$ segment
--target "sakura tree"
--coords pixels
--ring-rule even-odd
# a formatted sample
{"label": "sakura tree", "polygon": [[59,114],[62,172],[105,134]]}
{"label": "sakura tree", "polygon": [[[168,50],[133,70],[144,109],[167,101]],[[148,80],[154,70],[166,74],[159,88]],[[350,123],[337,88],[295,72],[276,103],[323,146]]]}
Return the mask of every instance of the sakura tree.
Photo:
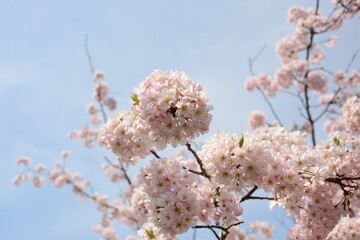
{"label": "sakura tree", "polygon": [[[17,158],[17,164],[26,166],[26,171],[13,179],[14,184],[19,185],[26,181],[32,181],[35,187],[41,187],[46,178],[57,187],[71,185],[75,194],[81,199],[93,202],[102,214],[102,220],[92,229],[107,240],[162,239],[178,239],[178,235],[194,229],[207,229],[213,233],[214,239],[225,240],[271,238],[274,226],[269,223],[263,222],[248,223],[248,232],[241,228],[246,222],[243,216],[242,202],[261,200],[268,203],[271,209],[276,206],[285,209],[287,214],[295,219],[295,224],[288,234],[288,239],[359,239],[360,217],[360,110],[360,71],[352,68],[351,58],[347,67],[331,70],[321,66],[325,58],[324,47],[335,47],[338,37],[334,35],[323,39],[342,27],[343,22],[353,19],[360,10],[360,2],[356,0],[333,0],[333,10],[327,14],[319,12],[320,0],[316,0],[314,7],[306,9],[300,5],[289,8],[288,19],[295,27],[293,34],[281,39],[275,48],[283,65],[271,76],[263,73],[255,74],[253,66],[257,57],[250,59],[249,65],[252,76],[245,80],[245,88],[249,91],[259,91],[267,102],[273,114],[274,122],[268,123],[270,117],[257,110],[249,115],[250,132],[245,132],[241,135],[219,132],[209,138],[198,151],[194,146],[195,139],[209,131],[213,108],[201,86],[194,81],[185,72],[155,70],[131,92],[131,111],[117,111],[110,119],[107,112],[116,110],[117,101],[109,92],[109,87],[105,81],[105,73],[94,68],[88,51],[88,57],[95,81],[93,96],[94,102],[87,106],[90,121],[95,127],[86,127],[68,134],[70,138],[81,140],[87,148],[98,144],[111,151],[101,167],[112,183],[126,182],[128,186],[121,199],[110,200],[107,195],[94,191],[89,180],[67,169],[62,162],[57,162],[52,170],[40,163],[32,168],[30,157]],[[285,129],[270,99],[278,94],[287,94],[300,102],[299,114],[303,122],[300,127],[295,122],[291,129]],[[116,233],[115,223],[125,224],[134,228],[139,236],[126,236]],[[324,130],[329,133],[328,138],[319,143],[316,135],[319,130],[315,124],[325,118]],[[130,176],[127,170],[129,166],[138,164],[146,161],[137,176]],[[170,147],[175,148],[181,147],[177,154],[165,155],[162,151]],[[64,160],[70,157],[72,153],[65,151],[61,153]],[[259,190],[266,192],[266,196],[258,195]]]}

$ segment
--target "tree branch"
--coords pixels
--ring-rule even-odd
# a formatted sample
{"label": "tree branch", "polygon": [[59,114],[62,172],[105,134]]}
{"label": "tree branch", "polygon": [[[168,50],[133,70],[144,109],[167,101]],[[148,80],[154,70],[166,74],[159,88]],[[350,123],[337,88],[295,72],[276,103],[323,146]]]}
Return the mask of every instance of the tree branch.
{"label": "tree branch", "polygon": [[[92,74],[94,74],[95,70],[91,57],[90,52],[88,46],[88,38],[86,34],[85,39],[85,48],[86,54],[89,64]],[[108,122],[107,121],[107,118],[102,101],[100,99],[100,92],[98,92],[99,101],[100,110],[102,114],[104,123]],[[95,81],[97,80],[95,79],[94,79]]]}
{"label": "tree branch", "polygon": [[124,173],[125,178],[130,186],[131,185],[132,185],[131,179],[129,177],[126,171],[126,170],[123,165],[121,161],[119,160],[121,159],[118,159],[119,165],[120,163],[120,167],[116,165],[114,165],[105,155],[104,158],[111,166],[120,170]]}
{"label": "tree branch", "polygon": [[162,158],[155,152],[156,151],[151,150],[150,152],[158,159]]}
{"label": "tree branch", "polygon": [[251,195],[259,188],[256,186],[254,186],[246,195],[241,198],[240,202],[241,202],[245,201],[251,197]]}
{"label": "tree branch", "polygon": [[326,105],[325,109],[314,119],[314,122],[318,121],[327,111],[328,113],[328,110],[330,106],[330,105],[335,103],[335,100],[338,94],[342,89],[340,88],[338,88],[335,92],[333,97],[330,102]]}
{"label": "tree branch", "polygon": [[201,172],[192,171],[190,172],[197,173],[201,173],[199,174],[209,179],[210,181],[211,177],[206,171],[203,166],[203,164],[201,160],[195,151],[192,149],[190,144],[188,143],[186,143],[186,145],[189,151],[192,153],[196,160],[201,170]]}
{"label": "tree branch", "polygon": [[268,105],[273,115],[280,125],[280,126],[284,126],[283,125],[274,108],[268,98],[262,90],[261,88],[257,87],[257,89],[261,94]]}
{"label": "tree branch", "polygon": [[[227,236],[229,233],[229,229],[232,227],[239,225],[243,223],[243,221],[239,221],[241,222],[232,223],[234,224],[229,225],[229,227],[225,227],[214,225],[197,225],[192,228],[198,229],[205,228],[206,228],[211,230],[214,234],[218,240],[225,240]],[[222,230],[222,233],[220,238],[217,233],[216,233],[214,229],[218,229]]]}

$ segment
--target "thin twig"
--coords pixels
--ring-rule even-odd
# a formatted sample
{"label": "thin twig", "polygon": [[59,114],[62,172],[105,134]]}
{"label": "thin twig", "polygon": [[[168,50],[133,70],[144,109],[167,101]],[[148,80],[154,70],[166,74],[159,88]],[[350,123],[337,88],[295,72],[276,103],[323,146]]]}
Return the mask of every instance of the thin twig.
{"label": "thin twig", "polygon": [[296,94],[292,92],[285,90],[279,90],[277,91],[281,92],[291,95],[289,96],[299,97],[298,94]]}
{"label": "thin twig", "polygon": [[219,236],[214,229],[214,227],[208,226],[203,226],[197,225],[192,228],[197,229],[205,228],[210,229],[218,240],[220,240],[220,237]]}
{"label": "thin twig", "polygon": [[309,85],[305,84],[304,94],[305,96],[305,100],[306,108],[307,118],[311,126],[311,136],[313,147],[315,147],[316,143],[315,134],[314,121],[312,117],[312,115],[310,109],[308,90],[308,86]]}
{"label": "thin twig", "polygon": [[155,152],[156,151],[151,150],[150,152],[158,159],[162,158]]}
{"label": "thin twig", "polygon": [[130,186],[131,185],[132,185],[131,179],[130,178],[127,173],[127,172],[122,163],[119,158],[118,161],[120,165],[120,167],[114,164],[105,156],[104,157],[104,158],[111,166],[120,170],[124,173],[125,178]]}
{"label": "thin twig", "polygon": [[[307,118],[311,126],[311,136],[313,147],[315,147],[316,143],[315,134],[314,119],[313,121],[312,115],[310,109],[310,100],[308,90],[309,92],[309,86],[305,83],[304,82],[304,87],[305,105],[305,109],[307,114]],[[306,61],[309,61],[310,55],[310,51],[312,47],[314,39],[315,31],[312,27],[310,30],[310,41],[306,48]],[[316,6],[315,15],[318,15],[319,5],[320,0],[317,0],[316,2]],[[305,80],[310,72],[310,70],[308,70],[305,74],[304,78]]]}
{"label": "thin twig", "polygon": [[259,187],[255,186],[243,197],[241,197],[243,198],[239,201],[242,202],[246,200],[249,199],[249,198],[258,188]]}
{"label": "thin twig", "polygon": [[271,197],[265,197],[255,196],[251,196],[246,199],[247,200],[251,199],[258,200],[277,200],[275,198]]}
{"label": "thin twig", "polygon": [[268,98],[262,90],[261,88],[257,87],[257,89],[262,95],[264,99],[268,105],[273,115],[280,125],[280,126],[284,126],[283,125],[274,108]]}
{"label": "thin twig", "polygon": [[[280,119],[276,113],[276,112],[271,103],[267,97],[261,89],[262,88],[257,87],[257,88],[260,92],[268,105],[269,106],[271,111],[275,118],[282,127],[283,125]],[[257,59],[262,53],[265,49],[266,48],[266,44],[264,44],[264,45],[255,56],[256,57],[252,58],[250,57],[248,61],[249,63],[249,70],[252,76],[256,76],[255,75],[253,68],[253,65],[254,63]]]}
{"label": "thin twig", "polygon": [[325,109],[314,119],[314,122],[318,121],[327,111],[328,113],[328,110],[330,106],[330,105],[335,103],[335,98],[336,100],[337,94],[343,89],[339,88],[335,91],[335,92],[333,97],[330,102],[326,105]]}
{"label": "thin twig", "polygon": [[85,38],[85,50],[87,58],[89,63],[90,68],[92,75],[95,71],[95,70],[92,60],[88,47],[88,37],[86,33]]}
{"label": "thin twig", "polygon": [[[201,175],[209,179],[210,181],[211,177],[206,171],[204,168],[203,164],[201,160],[195,151],[192,149],[190,144],[188,143],[186,143],[186,145],[189,151],[192,153],[196,160],[201,170]],[[192,171],[190,172],[195,172],[193,171]],[[196,173],[198,173],[197,171]]]}
{"label": "thin twig", "polygon": [[[88,38],[86,34],[85,39],[85,48],[86,54],[89,64],[92,74],[94,74],[95,70],[91,57],[90,52],[88,46]],[[99,100],[98,102],[100,107],[100,111],[101,111],[104,123],[108,122],[107,121],[107,117],[104,108],[104,106],[101,100],[100,92],[98,92],[98,96]],[[95,79],[94,79],[95,81],[97,80]]]}
{"label": "thin twig", "polygon": [[349,70],[356,57],[358,53],[358,51],[356,51],[353,55],[351,59],[346,68],[345,72],[348,73]]}
{"label": "thin twig", "polygon": [[[243,223],[243,221],[239,221],[239,222],[234,223],[230,225],[228,226],[230,227],[225,227],[214,225],[197,225],[192,228],[196,228],[194,229],[200,228],[198,229],[205,228],[210,229],[214,234],[218,240],[225,240],[228,234],[229,234],[229,230],[230,228],[238,225]],[[216,233],[214,229],[218,229],[222,230],[222,234],[220,238],[217,233]]]}
{"label": "thin twig", "polygon": [[229,231],[230,228],[238,225],[243,223],[243,221],[242,221],[232,224],[228,227],[227,227],[225,231],[223,229],[224,233],[223,231],[221,235],[221,240],[225,240],[227,236],[230,232]]}

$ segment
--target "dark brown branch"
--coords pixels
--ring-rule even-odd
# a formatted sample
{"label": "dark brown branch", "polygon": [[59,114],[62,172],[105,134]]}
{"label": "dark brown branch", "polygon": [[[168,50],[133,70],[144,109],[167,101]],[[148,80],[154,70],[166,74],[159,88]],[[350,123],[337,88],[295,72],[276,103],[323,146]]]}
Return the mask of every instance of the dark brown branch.
{"label": "dark brown branch", "polygon": [[[316,143],[315,134],[314,119],[313,121],[312,115],[310,109],[310,101],[308,92],[309,88],[307,84],[304,84],[304,85],[305,107],[307,115],[307,118],[311,126],[311,136],[313,147],[315,147]],[[310,51],[312,47],[314,39],[315,31],[312,27],[310,30],[310,41],[306,48],[306,61],[309,61],[310,55]],[[319,7],[319,0],[316,1],[316,6],[315,15],[319,14],[318,13]],[[311,70],[307,71],[304,77],[304,79],[306,79],[310,71]]]}
{"label": "dark brown branch", "polygon": [[351,181],[360,180],[360,177],[336,177],[334,178],[326,178],[325,181],[328,182],[336,183],[338,184],[342,182],[343,181]]}
{"label": "dark brown branch", "polygon": [[[338,184],[343,191],[343,197],[338,204],[335,205],[335,208],[342,204],[344,210],[348,210],[351,212],[353,212],[351,208],[350,207],[350,200],[353,195],[353,189],[357,189],[358,187],[355,183],[355,185],[350,184],[355,182],[352,181],[360,180],[360,177],[343,177],[339,176],[334,178],[328,178],[324,180],[327,182]],[[346,183],[342,182],[345,181],[346,181]]]}
{"label": "dark brown branch", "polygon": [[162,158],[155,152],[156,151],[151,150],[150,152],[158,159]]}
{"label": "dark brown branch", "polygon": [[243,221],[242,221],[232,224],[227,228],[226,228],[225,232],[223,229],[224,232],[222,232],[221,237],[220,239],[223,240],[225,240],[227,236],[230,232],[229,231],[230,228],[238,225],[243,223]]}
{"label": "dark brown branch", "polygon": [[249,196],[251,197],[247,198],[248,201],[248,199],[263,200],[275,200],[275,198],[271,197],[267,197],[253,196]]}
{"label": "dark brown branch", "polygon": [[118,159],[118,161],[121,167],[121,171],[122,170],[127,181],[129,185],[132,185],[132,182],[129,176],[128,176],[127,172],[122,163],[120,159]]}
{"label": "dark brown branch", "polygon": [[244,195],[240,201],[241,202],[245,201],[251,197],[251,195],[259,188],[256,186],[254,186],[245,196]]}
{"label": "dark brown branch", "polygon": [[[225,227],[214,225],[197,225],[192,228],[198,229],[196,228],[200,229],[204,228],[209,229],[212,231],[218,240],[225,240],[227,236],[229,233],[229,229],[232,227],[239,225],[243,223],[243,221],[242,221],[231,224],[229,227]],[[220,238],[217,233],[216,233],[214,229],[218,229],[222,230],[222,233]]]}
{"label": "dark brown branch", "polygon": [[199,175],[202,175],[202,173],[194,170],[190,169],[184,167],[184,169],[188,169],[189,172]]}
{"label": "dark brown branch", "polygon": [[[196,160],[199,166],[201,171],[201,175],[209,179],[210,181],[211,177],[206,171],[204,168],[203,164],[201,160],[195,151],[192,149],[190,144],[188,143],[186,143],[186,145],[189,151],[192,153]],[[198,173],[200,172],[191,171],[192,172]]]}
{"label": "dark brown branch", "polygon": [[276,200],[276,199],[272,197],[268,197],[252,196],[252,195],[258,188],[259,187],[255,186],[243,197],[242,198],[240,201],[241,202],[252,199],[257,200]]}
{"label": "dark brown branch", "polygon": [[197,225],[192,228],[197,229],[201,229],[205,228],[210,229],[218,240],[220,240],[220,237],[219,236],[214,229],[215,228],[216,228],[218,227],[213,225],[211,226],[203,226]]}
{"label": "dark brown branch", "polygon": [[311,136],[313,147],[315,147],[316,143],[315,134],[314,121],[312,117],[312,115],[310,109],[310,105],[309,101],[310,101],[308,93],[308,86],[309,85],[305,84],[304,92],[305,98],[305,102],[306,106],[305,108],[307,115],[307,119],[309,122],[311,126]]}

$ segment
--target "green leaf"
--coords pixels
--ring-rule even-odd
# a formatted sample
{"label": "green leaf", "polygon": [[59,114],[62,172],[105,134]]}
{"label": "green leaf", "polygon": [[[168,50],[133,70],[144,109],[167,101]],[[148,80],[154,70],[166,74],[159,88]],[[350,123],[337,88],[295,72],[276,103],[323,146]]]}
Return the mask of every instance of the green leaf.
{"label": "green leaf", "polygon": [[243,134],[239,142],[239,147],[242,148],[244,144],[244,136]]}
{"label": "green leaf", "polygon": [[216,196],[220,196],[221,195],[220,188],[218,186],[216,189],[216,193],[215,194]]}
{"label": "green leaf", "polygon": [[335,137],[333,140],[336,146],[340,146],[340,140],[339,139]]}
{"label": "green leaf", "polygon": [[135,93],[134,92],[132,96],[131,94],[131,98],[137,105],[139,102],[138,95]]}
{"label": "green leaf", "polygon": [[150,239],[155,239],[155,235],[152,228],[150,228],[150,230],[145,229],[145,230],[147,234]]}

